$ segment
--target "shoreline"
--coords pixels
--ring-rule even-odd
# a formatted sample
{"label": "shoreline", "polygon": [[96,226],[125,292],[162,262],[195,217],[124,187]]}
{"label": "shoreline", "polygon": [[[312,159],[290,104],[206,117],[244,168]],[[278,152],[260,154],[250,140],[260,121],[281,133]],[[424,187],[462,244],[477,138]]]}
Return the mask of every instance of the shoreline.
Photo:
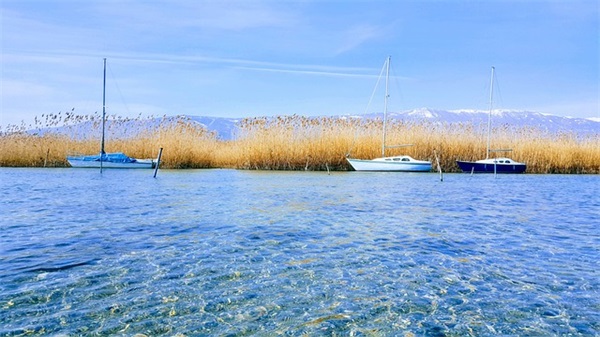
{"label": "shoreline", "polygon": [[[199,124],[182,117],[174,120],[169,118],[151,128],[137,129],[133,137],[124,138],[108,135],[106,142],[106,152],[123,152],[133,158],[156,158],[160,147],[164,149],[160,167],[166,169],[193,169],[214,168],[251,170],[306,171],[351,171],[345,157],[368,159],[381,157],[381,120],[358,121],[329,118],[313,119],[300,116],[282,116],[274,118],[250,118],[240,121],[238,138],[231,140],[222,140]],[[584,136],[566,133],[553,134],[532,128],[512,128],[500,126],[493,130],[493,148],[512,149],[510,153],[499,153],[496,157],[507,157],[527,164],[526,174],[600,174],[600,134]],[[439,155],[442,171],[446,173],[461,172],[455,160],[472,161],[485,158],[485,137],[477,126],[471,124],[447,125],[422,122],[412,123],[393,121],[388,123],[388,144],[414,144],[413,146],[389,150],[385,156],[406,155],[435,163],[435,153]],[[95,131],[82,138],[75,130],[72,135],[48,132],[38,133],[22,130],[0,133],[0,167],[69,167],[66,156],[73,153],[98,154],[100,146]],[[77,123],[83,120],[98,121],[92,116],[79,117],[73,119],[72,129],[76,130]],[[125,123],[129,129],[131,121],[117,119],[111,123]]]}

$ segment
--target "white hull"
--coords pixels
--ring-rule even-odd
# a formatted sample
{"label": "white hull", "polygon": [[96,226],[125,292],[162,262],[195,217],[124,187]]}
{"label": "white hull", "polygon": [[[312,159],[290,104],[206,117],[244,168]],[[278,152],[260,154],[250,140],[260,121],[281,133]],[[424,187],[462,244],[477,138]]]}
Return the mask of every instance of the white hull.
{"label": "white hull", "polygon": [[134,162],[128,163],[124,163],[105,161],[96,161],[84,160],[73,158],[68,158],[69,165],[74,168],[100,168],[102,163],[102,168],[129,169],[149,169],[154,168],[155,164],[154,160],[150,159],[138,159]]}
{"label": "white hull", "polygon": [[408,156],[401,156],[397,157],[387,157],[370,160],[353,159],[347,158],[347,160],[355,171],[377,171],[400,172],[427,172],[431,171],[431,162],[427,161],[416,160]]}
{"label": "white hull", "polygon": [[[391,58],[388,57],[384,65],[384,69],[386,69],[386,78],[384,102],[383,122],[382,157],[380,158],[376,158],[371,160],[346,158],[349,163],[355,171],[372,171],[395,172],[427,172],[431,171],[432,164],[429,161],[417,160],[407,155],[385,157],[386,142],[387,108],[389,95],[388,90],[389,75]],[[401,146],[392,146],[396,148]]]}

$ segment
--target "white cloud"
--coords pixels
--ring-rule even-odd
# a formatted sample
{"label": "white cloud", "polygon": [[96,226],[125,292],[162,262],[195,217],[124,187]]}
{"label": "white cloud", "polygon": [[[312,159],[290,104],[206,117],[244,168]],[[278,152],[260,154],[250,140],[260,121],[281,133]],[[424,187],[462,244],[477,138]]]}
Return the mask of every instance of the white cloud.
{"label": "white cloud", "polygon": [[365,77],[369,78],[371,77],[375,77],[374,75],[360,74],[348,72],[339,72],[319,70],[295,69],[274,68],[260,67],[253,67],[239,66],[235,68],[256,71],[274,72],[285,73],[297,74],[308,75],[320,76],[339,77]]}
{"label": "white cloud", "polygon": [[342,40],[341,44],[337,50],[335,54],[341,54],[351,50],[355,49],[364,44],[372,40],[377,39],[381,37],[383,33],[383,29],[379,27],[367,24],[363,24],[354,26],[347,30],[342,33]]}

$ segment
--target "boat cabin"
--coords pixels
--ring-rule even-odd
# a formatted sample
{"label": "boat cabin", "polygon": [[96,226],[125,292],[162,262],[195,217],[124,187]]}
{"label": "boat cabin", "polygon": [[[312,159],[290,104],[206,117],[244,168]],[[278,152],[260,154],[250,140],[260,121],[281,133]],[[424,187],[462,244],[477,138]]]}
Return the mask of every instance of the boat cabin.
{"label": "boat cabin", "polygon": [[397,157],[387,157],[386,156],[385,161],[392,161],[399,162],[397,161],[405,162],[409,162],[414,160],[414,159],[408,156],[401,156]]}

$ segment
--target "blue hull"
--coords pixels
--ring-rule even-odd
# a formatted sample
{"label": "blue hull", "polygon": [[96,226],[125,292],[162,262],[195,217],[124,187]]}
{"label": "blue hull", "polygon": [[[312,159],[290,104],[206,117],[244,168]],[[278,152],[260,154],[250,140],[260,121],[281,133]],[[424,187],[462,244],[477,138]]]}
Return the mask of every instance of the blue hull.
{"label": "blue hull", "polygon": [[526,165],[521,163],[501,164],[480,163],[467,161],[456,161],[461,170],[466,173],[491,173],[514,174],[523,173],[526,169]]}
{"label": "blue hull", "polygon": [[118,152],[119,153],[105,153],[101,155],[75,156],[67,156],[67,160],[72,167],[77,168],[122,168],[131,169],[154,168],[155,162],[151,159],[137,159],[129,157],[122,153]]}

